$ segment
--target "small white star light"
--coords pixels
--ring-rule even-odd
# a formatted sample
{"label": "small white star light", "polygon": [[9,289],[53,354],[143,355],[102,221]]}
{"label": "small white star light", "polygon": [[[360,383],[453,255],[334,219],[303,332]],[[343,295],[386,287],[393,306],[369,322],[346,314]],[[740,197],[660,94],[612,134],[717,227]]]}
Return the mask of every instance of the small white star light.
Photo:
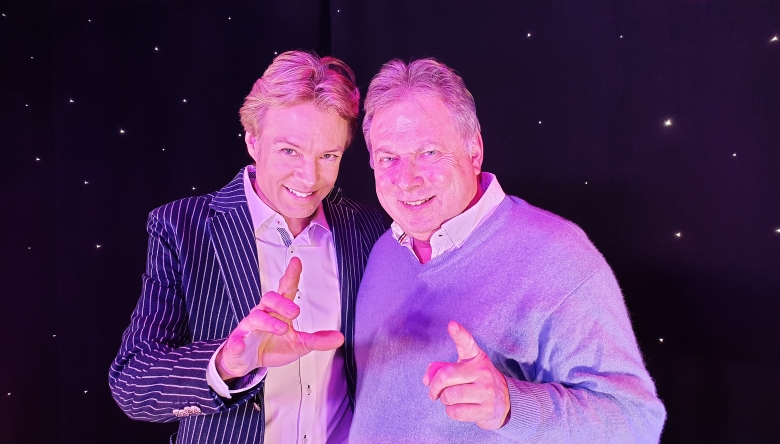
{"label": "small white star light", "polygon": [[676,232],[675,235],[675,237],[680,238],[681,238],[681,232]]}
{"label": "small white star light", "polygon": [[664,339],[663,338],[659,338],[659,342],[663,343],[664,341]]}
{"label": "small white star light", "polygon": [[121,134],[125,134],[125,131],[122,129],[120,129],[119,133]]}
{"label": "small white star light", "polygon": [[159,51],[158,47],[155,47],[154,49],[155,51]]}
{"label": "small white star light", "polygon": [[100,244],[96,244],[96,249],[100,249],[101,247],[101,245]]}
{"label": "small white star light", "polygon": [[737,153],[733,153],[732,156],[735,157],[737,156]]}
{"label": "small white star light", "polygon": [[541,125],[542,123],[542,121],[538,121],[538,124]]}
{"label": "small white star light", "polygon": [[74,103],[74,101],[75,100],[71,99],[70,98],[69,103]]}
{"label": "small white star light", "polygon": [[780,234],[780,228],[778,228],[774,231],[779,234]]}
{"label": "small white star light", "polygon": [[666,119],[664,122],[664,126],[668,127],[671,126],[672,126],[672,119]]}
{"label": "small white star light", "polygon": [[778,36],[777,35],[773,36],[770,40],[770,42],[777,42],[778,40]]}
{"label": "small white star light", "polygon": [[529,38],[533,35],[530,33],[531,32],[527,33],[527,38]]}
{"label": "small white star light", "polygon": [[187,100],[185,99],[183,99],[183,103],[187,103]]}
{"label": "small white star light", "polygon": [[86,186],[89,182],[88,181],[84,181],[84,183]]}

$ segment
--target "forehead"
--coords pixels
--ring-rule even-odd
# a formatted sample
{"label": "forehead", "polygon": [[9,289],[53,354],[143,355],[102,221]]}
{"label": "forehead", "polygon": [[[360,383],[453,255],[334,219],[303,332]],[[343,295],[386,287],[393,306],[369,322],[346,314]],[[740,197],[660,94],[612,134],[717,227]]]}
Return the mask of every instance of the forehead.
{"label": "forehead", "polygon": [[332,110],[322,110],[310,102],[281,108],[272,108],[268,109],[263,119],[262,137],[269,137],[281,134],[306,139],[319,137],[328,139],[346,137],[347,131],[347,121]]}
{"label": "forehead", "polygon": [[424,139],[447,139],[458,136],[456,127],[449,110],[442,100],[435,96],[423,95],[412,95],[400,101],[395,103],[377,112],[374,117],[370,134],[372,145],[386,143],[405,141],[414,141]]}

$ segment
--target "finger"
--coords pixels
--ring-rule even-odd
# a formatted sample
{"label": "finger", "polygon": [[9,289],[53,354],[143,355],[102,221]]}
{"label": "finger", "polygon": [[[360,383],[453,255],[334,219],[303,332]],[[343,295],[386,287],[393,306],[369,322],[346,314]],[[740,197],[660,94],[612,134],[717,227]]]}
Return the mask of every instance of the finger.
{"label": "finger", "polygon": [[479,375],[469,367],[464,366],[464,363],[444,363],[436,373],[432,379],[429,386],[429,396],[431,400],[438,400],[443,390],[449,387],[462,384],[468,384],[477,380]]}
{"label": "finger", "polygon": [[473,383],[469,384],[461,384],[448,387],[443,390],[439,398],[440,402],[445,405],[468,404],[483,404],[485,392]]}
{"label": "finger", "polygon": [[300,279],[300,275],[302,271],[302,263],[298,257],[292,257],[286,269],[284,274],[280,280],[279,286],[277,292],[289,300],[293,300],[297,292]]}
{"label": "finger", "polygon": [[448,325],[448,331],[456,346],[459,361],[475,358],[481,351],[481,350],[472,336],[467,330],[455,321],[451,321]]}
{"label": "finger", "polygon": [[481,421],[487,417],[490,414],[484,406],[477,404],[457,404],[453,405],[450,405],[445,408],[447,415],[454,420],[465,422],[476,422]]}
{"label": "finger", "polygon": [[326,351],[335,349],[341,346],[344,342],[344,337],[342,333],[338,331],[329,330],[327,331],[318,331],[313,333],[299,332],[299,337],[304,348],[309,351]]}
{"label": "finger", "polygon": [[289,320],[295,319],[300,313],[300,307],[289,299],[276,292],[269,291],[263,295],[258,305],[251,310],[261,310],[268,313],[276,313]]}
{"label": "finger", "polygon": [[442,362],[433,362],[428,365],[425,374],[423,378],[423,384],[428,387],[429,385],[438,371],[446,364]]}
{"label": "finger", "polygon": [[289,327],[288,322],[284,319],[279,319],[277,315],[260,310],[253,310],[242,320],[231,335],[238,334],[242,337],[246,336],[248,333],[257,331],[261,332],[270,333],[276,335],[282,335],[286,333]]}

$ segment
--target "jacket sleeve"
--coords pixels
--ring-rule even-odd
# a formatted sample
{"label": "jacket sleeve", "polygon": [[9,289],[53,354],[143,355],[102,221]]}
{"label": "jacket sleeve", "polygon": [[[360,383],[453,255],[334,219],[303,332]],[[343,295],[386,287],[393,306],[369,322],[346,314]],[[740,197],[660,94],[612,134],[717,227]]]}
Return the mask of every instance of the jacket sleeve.
{"label": "jacket sleeve", "polygon": [[147,225],[149,235],[147,265],[143,278],[142,294],[132,314],[130,326],[124,332],[120,349],[109,370],[109,384],[113,397],[122,410],[132,419],[157,422],[173,421],[190,414],[211,414],[227,410],[246,401],[260,390],[261,384],[228,400],[221,398],[209,386],[206,379],[206,370],[210,359],[225,338],[192,343],[188,323],[188,313],[182,285],[182,271],[178,257],[179,253],[171,227],[160,218],[159,209],[150,213]]}
{"label": "jacket sleeve", "polygon": [[583,443],[655,443],[659,441],[666,414],[664,407],[656,395],[655,388],[642,360],[619,287],[609,267],[605,265],[567,297],[549,316],[544,325],[540,337],[540,360],[524,369],[524,373],[532,376],[533,381],[523,381],[507,377],[511,403],[510,420],[497,432],[518,441]]}

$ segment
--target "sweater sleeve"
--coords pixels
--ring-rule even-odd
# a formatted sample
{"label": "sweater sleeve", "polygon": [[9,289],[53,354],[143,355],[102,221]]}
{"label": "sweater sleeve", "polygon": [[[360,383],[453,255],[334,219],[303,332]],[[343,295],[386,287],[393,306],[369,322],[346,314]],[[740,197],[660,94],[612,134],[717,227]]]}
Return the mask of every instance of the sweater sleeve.
{"label": "sweater sleeve", "polygon": [[511,407],[509,422],[497,432],[514,440],[537,442],[602,443],[655,443],[659,441],[666,414],[663,404],[657,397],[654,385],[643,363],[619,287],[609,267],[604,265],[567,297],[548,317],[542,327],[539,339],[539,359],[528,368],[527,374],[537,376],[530,382],[507,377]]}
{"label": "sweater sleeve", "polygon": [[208,414],[224,411],[246,401],[258,391],[262,384],[229,400],[219,397],[209,386],[206,379],[207,366],[211,357],[225,338],[206,341],[192,342],[188,324],[188,314],[182,286],[182,273],[174,238],[167,225],[152,212],[149,217],[147,228],[149,235],[147,266],[143,279],[142,294],[131,317],[131,324],[123,334],[121,347],[109,371],[109,384],[113,397],[121,409],[132,419],[156,422],[167,422],[177,420],[193,411]]}

